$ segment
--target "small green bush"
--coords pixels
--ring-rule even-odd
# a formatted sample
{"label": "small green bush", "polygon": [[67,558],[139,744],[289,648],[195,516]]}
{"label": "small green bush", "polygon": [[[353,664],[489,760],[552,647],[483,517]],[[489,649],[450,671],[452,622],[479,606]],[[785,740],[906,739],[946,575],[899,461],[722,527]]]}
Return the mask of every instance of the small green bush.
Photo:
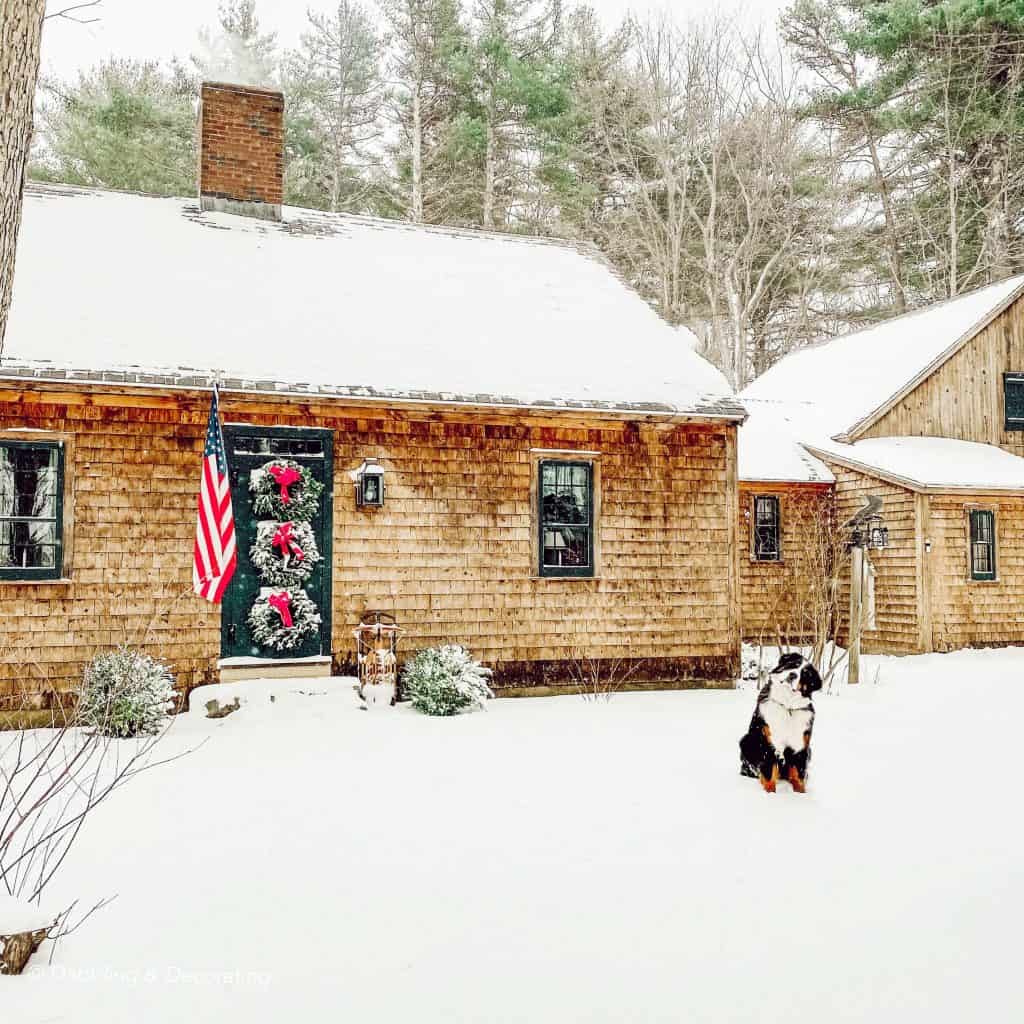
{"label": "small green bush", "polygon": [[482,707],[485,701],[494,696],[489,684],[492,672],[475,661],[464,647],[457,645],[445,645],[440,647],[424,649],[416,654],[405,666],[402,677],[403,693],[417,710],[429,715],[450,716],[471,707]]}
{"label": "small green bush", "polygon": [[173,678],[167,666],[149,656],[124,645],[113,651],[97,655],[86,668],[83,683],[78,694],[77,716],[79,724],[94,728],[106,735],[125,738],[141,735],[151,735],[160,731],[174,705]]}

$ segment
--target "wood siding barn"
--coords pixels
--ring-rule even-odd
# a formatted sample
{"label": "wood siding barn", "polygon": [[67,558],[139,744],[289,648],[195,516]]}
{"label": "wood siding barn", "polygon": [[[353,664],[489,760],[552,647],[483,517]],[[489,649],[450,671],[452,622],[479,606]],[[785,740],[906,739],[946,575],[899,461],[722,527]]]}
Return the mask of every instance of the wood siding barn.
{"label": "wood siding barn", "polygon": [[[863,647],[868,652],[897,654],[1024,642],[1024,560],[1021,553],[1024,507],[1024,281],[1018,277],[788,356],[740,395],[753,412],[740,437],[740,461],[804,494],[815,474],[793,455],[793,447],[824,462],[833,478],[837,522],[844,522],[861,509],[868,495],[879,498],[889,546],[868,554],[875,571],[875,627],[864,632]],[[765,628],[763,608],[776,606],[779,575],[741,572],[745,638]],[[841,635],[846,637],[848,604],[841,601]],[[741,494],[754,485],[744,473]],[[841,581],[845,593],[849,587],[848,570]]]}
{"label": "wood siding barn", "polygon": [[851,439],[897,436],[937,436],[997,445],[1019,455],[1024,455],[1024,432],[1005,430],[1004,375],[1024,373],[1024,302],[1017,300],[995,317],[946,361],[894,402],[890,409],[865,426],[851,433]]}
{"label": "wood siding barn", "polygon": [[[331,650],[335,671],[351,670],[354,628],[367,608],[392,611],[405,630],[402,651],[448,642],[462,642],[496,671],[496,685],[506,691],[572,686],[572,659],[620,660],[633,685],[730,684],[738,671],[738,588],[736,574],[735,426],[557,415],[509,415],[431,410],[398,410],[328,404],[250,401],[226,394],[221,401],[226,420],[271,427],[315,425],[334,432],[334,470]],[[0,386],[0,437],[60,439],[66,447],[63,578],[42,582],[0,581],[0,694],[11,704],[29,690],[38,696],[75,687],[90,655],[127,640],[168,660],[182,689],[215,679],[221,650],[220,610],[195,599],[190,586],[198,470],[209,396],[126,393],[103,389],[27,390]],[[547,458],[574,457],[600,466],[596,577],[542,579],[537,572],[535,486],[537,460],[543,451]],[[383,509],[358,510],[349,473],[367,456],[380,458],[387,477],[387,501]]]}

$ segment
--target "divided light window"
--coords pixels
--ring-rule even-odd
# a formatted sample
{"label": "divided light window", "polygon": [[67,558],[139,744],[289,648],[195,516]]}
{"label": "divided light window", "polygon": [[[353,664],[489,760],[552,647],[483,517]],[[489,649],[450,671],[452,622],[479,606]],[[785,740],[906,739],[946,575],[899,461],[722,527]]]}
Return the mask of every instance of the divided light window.
{"label": "divided light window", "polygon": [[780,561],[780,505],[778,496],[754,496],[754,533],[753,550],[755,561]]}
{"label": "divided light window", "polygon": [[996,576],[996,554],[994,512],[986,510],[972,510],[970,514],[970,560],[971,578],[975,580],[994,580]]}
{"label": "divided light window", "polygon": [[588,577],[594,575],[593,554],[593,469],[590,463],[562,461],[541,461],[540,466],[539,497],[540,575],[554,577]]}
{"label": "divided light window", "polygon": [[27,442],[0,440],[0,579],[52,579],[61,577],[62,565],[63,445],[58,442]]}
{"label": "divided light window", "polygon": [[1005,431],[1024,431],[1024,373],[1004,373],[1004,397]]}

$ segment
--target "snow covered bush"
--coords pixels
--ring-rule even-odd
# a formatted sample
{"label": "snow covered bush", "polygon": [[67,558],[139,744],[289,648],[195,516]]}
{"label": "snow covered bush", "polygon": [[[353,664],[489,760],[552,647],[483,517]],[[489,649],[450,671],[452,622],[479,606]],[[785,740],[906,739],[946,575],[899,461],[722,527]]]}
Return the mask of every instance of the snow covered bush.
{"label": "snow covered bush", "polygon": [[77,715],[79,724],[92,727],[105,735],[125,738],[140,735],[152,735],[159,732],[167,716],[174,706],[173,678],[167,666],[149,656],[122,645],[114,651],[98,655],[86,667],[83,683],[78,693]]}
{"label": "snow covered bush", "polygon": [[424,649],[416,654],[405,666],[402,677],[403,692],[417,710],[429,715],[442,716],[452,715],[471,707],[482,707],[486,700],[494,696],[489,684],[491,671],[475,661],[464,647],[457,645],[445,645],[440,647]]}

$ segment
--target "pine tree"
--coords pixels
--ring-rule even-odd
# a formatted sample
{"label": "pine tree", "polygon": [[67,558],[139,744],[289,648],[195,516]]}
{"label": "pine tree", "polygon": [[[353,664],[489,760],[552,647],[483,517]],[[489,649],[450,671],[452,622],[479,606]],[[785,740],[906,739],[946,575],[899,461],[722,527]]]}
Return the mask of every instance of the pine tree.
{"label": "pine tree", "polygon": [[309,30],[301,36],[300,48],[286,60],[286,90],[288,97],[289,198],[334,211],[370,212],[381,189],[380,155],[384,85],[382,77],[383,43],[368,11],[354,0],[341,0],[329,16],[308,12]]}
{"label": "pine tree", "polygon": [[472,46],[456,66],[462,90],[462,105],[457,132],[464,155],[481,170],[479,222],[485,229],[529,227],[529,209],[536,182],[535,171],[538,152],[544,147],[546,128],[567,112],[568,102],[564,65],[557,59],[561,28],[561,0],[475,0],[472,21]]}
{"label": "pine tree", "polygon": [[34,178],[178,196],[189,194],[195,189],[195,113],[196,83],[179,64],[166,71],[154,62],[110,60],[80,74],[77,83],[66,85],[50,78],[42,81],[37,156],[29,171]]}
{"label": "pine tree", "polygon": [[412,222],[456,220],[457,202],[452,202],[459,192],[457,161],[453,160],[452,132],[457,112],[458,88],[453,68],[458,54],[464,53],[468,44],[460,0],[381,0],[391,39],[390,71],[392,78],[390,109],[401,135],[395,151],[400,209]]}

